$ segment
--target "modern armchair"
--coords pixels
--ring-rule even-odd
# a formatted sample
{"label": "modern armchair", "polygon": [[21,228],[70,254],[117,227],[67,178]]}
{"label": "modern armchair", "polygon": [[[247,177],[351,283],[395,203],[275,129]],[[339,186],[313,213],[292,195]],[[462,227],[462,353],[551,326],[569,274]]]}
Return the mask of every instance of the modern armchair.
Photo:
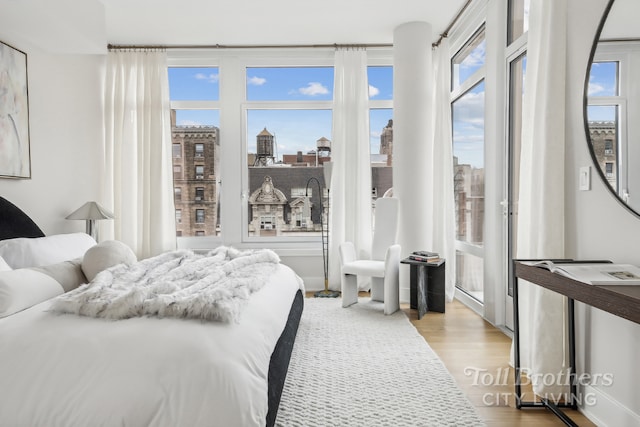
{"label": "modern armchair", "polygon": [[384,314],[391,314],[399,309],[399,272],[401,247],[396,243],[398,219],[398,200],[394,198],[377,198],[375,208],[375,225],[374,229],[371,259],[357,259],[355,247],[352,242],[344,242],[339,247],[341,271],[342,307],[348,307],[358,301],[358,289],[357,276],[367,276],[371,278],[371,300],[384,302]]}

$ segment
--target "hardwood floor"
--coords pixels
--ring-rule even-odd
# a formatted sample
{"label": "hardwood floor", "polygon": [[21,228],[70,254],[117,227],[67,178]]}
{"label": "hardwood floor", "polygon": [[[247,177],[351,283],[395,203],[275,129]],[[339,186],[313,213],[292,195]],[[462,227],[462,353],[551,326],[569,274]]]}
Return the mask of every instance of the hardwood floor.
{"label": "hardwood floor", "polygon": [[[565,425],[549,411],[543,408],[535,408],[519,410],[515,408],[513,396],[514,390],[513,382],[514,376],[513,370],[509,366],[511,339],[457,300],[446,305],[446,313],[429,312],[418,321],[417,311],[409,309],[408,305],[402,305],[402,309],[419,332],[438,355],[489,427],[502,427],[533,426],[540,427]],[[579,426],[596,426],[583,415],[577,411],[564,410]],[[533,400],[530,387],[523,400]]]}

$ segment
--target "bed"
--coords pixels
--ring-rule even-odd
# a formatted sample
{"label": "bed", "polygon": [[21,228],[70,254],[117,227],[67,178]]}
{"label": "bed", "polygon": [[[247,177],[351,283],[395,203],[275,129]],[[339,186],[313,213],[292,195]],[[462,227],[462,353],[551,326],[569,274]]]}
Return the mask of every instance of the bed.
{"label": "bed", "polygon": [[[53,297],[0,320],[0,426],[214,426],[273,426],[303,306],[303,298],[299,279],[291,269],[280,263],[261,289],[252,294],[237,323],[142,316],[118,321],[51,312]],[[45,234],[21,210],[0,197],[0,240],[24,237],[41,238]]]}

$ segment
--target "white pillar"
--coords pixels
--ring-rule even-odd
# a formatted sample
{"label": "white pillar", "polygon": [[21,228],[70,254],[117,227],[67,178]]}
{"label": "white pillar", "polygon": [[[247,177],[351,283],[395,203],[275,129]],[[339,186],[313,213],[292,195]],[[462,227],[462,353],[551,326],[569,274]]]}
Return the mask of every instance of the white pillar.
{"label": "white pillar", "polygon": [[[432,154],[432,137],[433,131],[431,102],[433,93],[432,62],[432,32],[431,25],[425,22],[410,22],[398,26],[394,31],[394,121],[393,166],[393,194],[399,199],[400,211],[398,240],[402,248],[402,259],[414,250],[428,250],[433,249],[426,246],[431,240],[428,235],[428,225],[432,220],[425,185],[431,177],[429,159]],[[408,301],[409,271],[408,266],[401,266],[400,273],[401,301]]]}

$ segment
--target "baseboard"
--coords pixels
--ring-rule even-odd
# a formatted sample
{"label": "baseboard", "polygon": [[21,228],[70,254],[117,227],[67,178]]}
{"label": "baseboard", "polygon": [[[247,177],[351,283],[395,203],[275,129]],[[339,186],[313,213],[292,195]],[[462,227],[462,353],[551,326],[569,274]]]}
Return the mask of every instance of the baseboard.
{"label": "baseboard", "polygon": [[640,426],[640,414],[634,412],[632,409],[628,408],[600,389],[586,385],[584,389],[582,401],[580,405],[580,411],[595,424],[601,427],[636,426]]}

